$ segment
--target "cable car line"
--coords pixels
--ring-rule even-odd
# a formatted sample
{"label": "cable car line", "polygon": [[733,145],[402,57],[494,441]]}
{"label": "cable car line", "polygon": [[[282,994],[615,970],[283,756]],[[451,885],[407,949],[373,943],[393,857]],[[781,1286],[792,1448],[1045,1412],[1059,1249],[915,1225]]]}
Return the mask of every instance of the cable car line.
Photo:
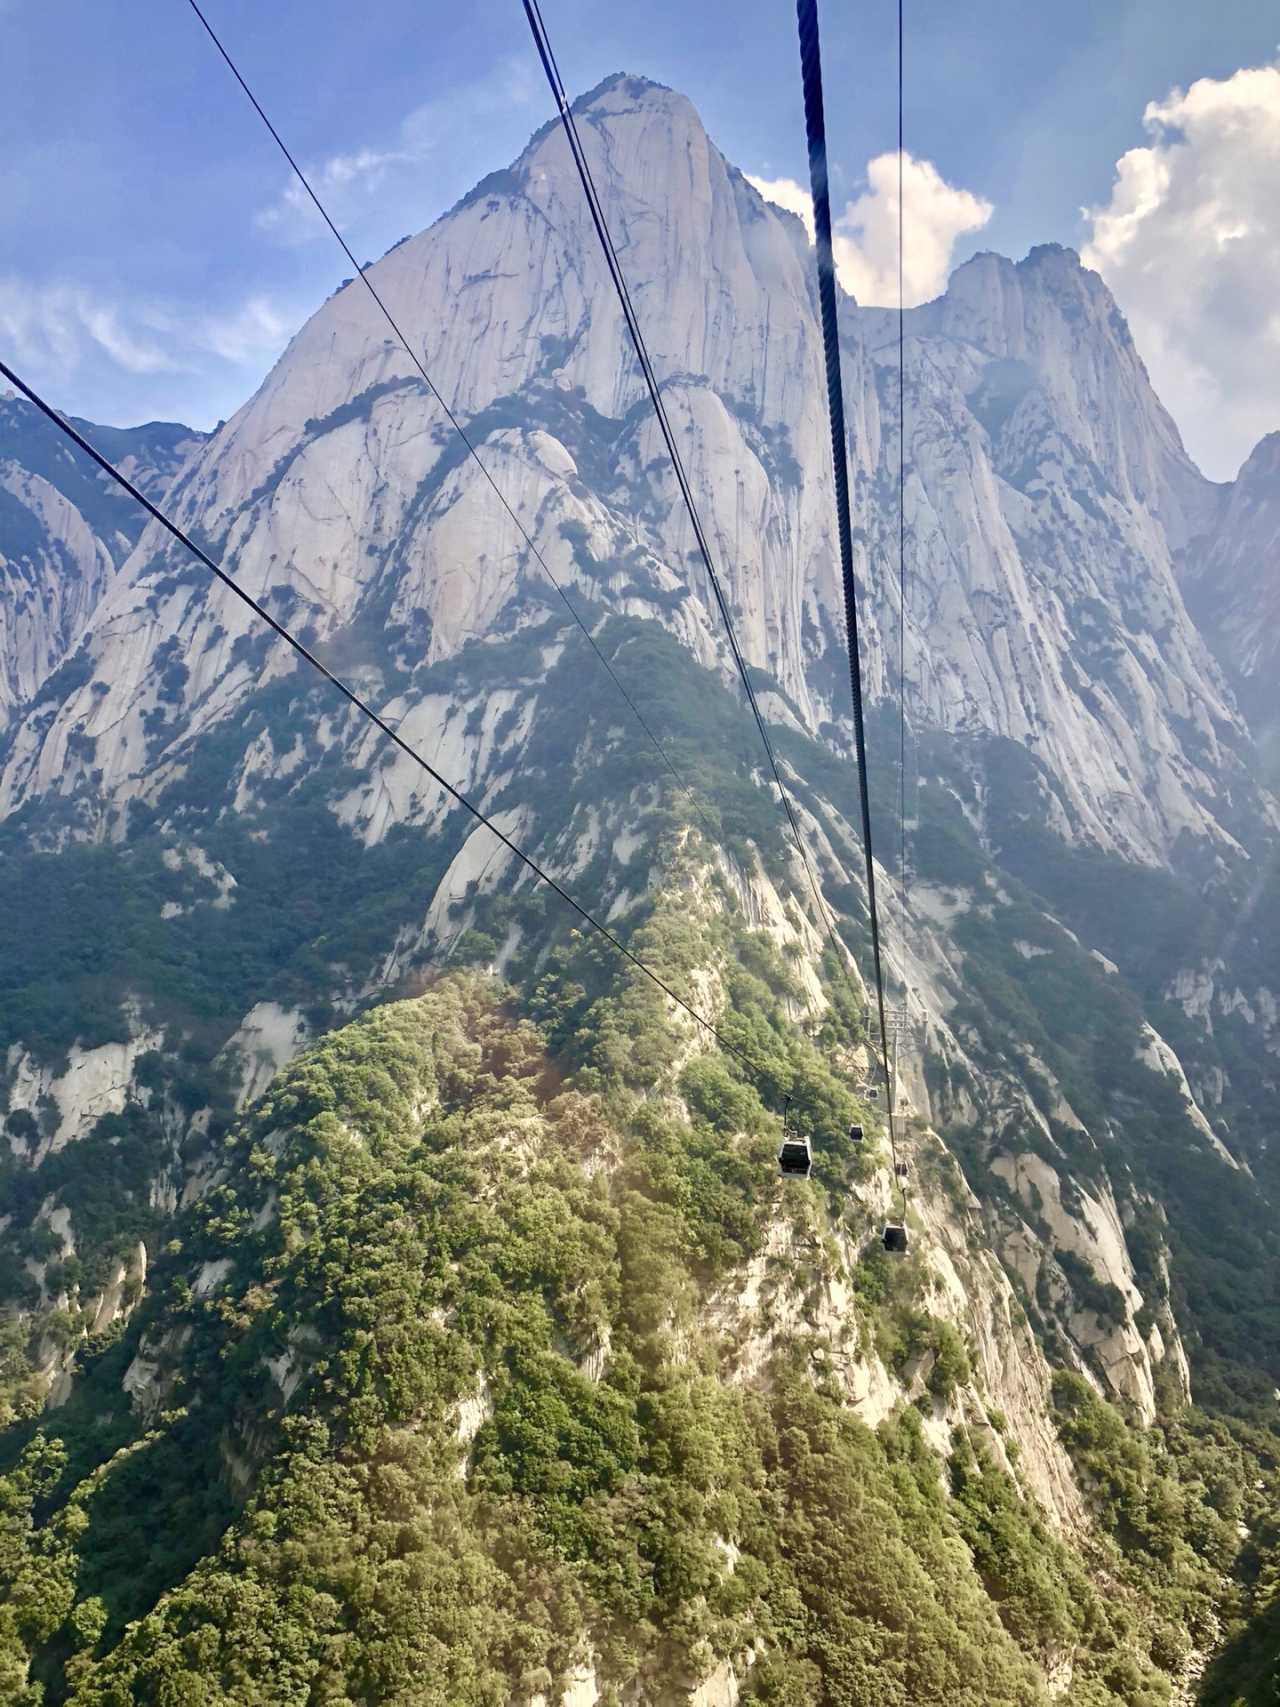
{"label": "cable car line", "polygon": [[[523,0],[525,14],[556,106],[659,425],[694,532],[695,538],[730,644],[732,653],[822,923],[841,967],[849,977],[847,961],[837,941],[833,922],[802,839],[795,811],[788,795],[737,637],[685,467],[661,395],[661,391],[581,140],[572,108],[537,0]],[[871,863],[864,738],[861,710],[860,674],[854,687],[863,812],[864,842],[869,877],[868,890],[883,1068],[886,1082],[890,1142],[897,1179],[897,1150],[894,1120],[895,1086],[887,1048],[882,966],[873,869]],[[890,1242],[891,1229],[885,1228],[887,1249],[906,1249]],[[844,528],[848,532],[847,485]],[[905,1212],[905,1196],[899,1179],[899,1188]]]}
{"label": "cable car line", "polygon": [[776,1093],[786,1095],[786,1088],[721,1033],[616,936],[464,794],[451,784],[355,691],[270,612],[84,436],[0,358],[0,373],[106,474],[121,487],[281,639],[326,680],[375,727],[481,825],[491,831],[538,879],[547,885],[620,954],[697,1023],[725,1051],[735,1057],[760,1084],[770,1086]]}
{"label": "cable car line", "polygon": [[842,967],[846,961],[837,944],[834,926],[801,836],[795,810],[782,780],[774,749],[734,630],[732,620],[675,436],[670,424],[647,347],[576,126],[576,122],[537,0],[523,0],[525,13],[568,143],[659,425],[692,526],[699,551],[730,645],[732,655],[760,736],[795,844],[807,873],[809,884],[829,941]]}
{"label": "cable car line", "polygon": [[[886,1086],[887,1114],[891,1153],[905,1221],[907,1196],[897,1172],[896,1109],[896,1060],[890,1061],[881,942],[872,839],[856,588],[852,563],[852,541],[847,461],[847,435],[840,364],[835,273],[833,259],[823,95],[816,0],[796,0],[807,139],[815,230],[815,245],[832,446],[840,564],[844,600],[866,881],[881,1050]],[[889,1227],[884,1240],[889,1247]]]}
{"label": "cable car line", "polygon": [[[905,332],[904,57],[904,0],[897,0],[897,169],[898,203],[897,233],[899,442],[898,456],[899,707],[900,946],[903,988],[903,1003],[894,1043],[894,1075],[900,1098],[901,1076],[900,1063],[910,1024],[910,963],[909,959],[910,891],[907,794],[906,641],[907,605],[907,547],[905,508],[906,460]],[[894,1150],[894,1163],[906,1219],[905,1181],[909,1172],[907,1162],[898,1160]]]}
{"label": "cable car line", "polygon": [[[532,13],[526,0],[526,13],[565,126],[596,226],[689,514],[739,674],[830,946],[847,979],[848,963],[800,833],[799,821],[785,787],[736,635],[724,595],[625,280],[613,246],[536,1]],[[307,177],[196,0],[188,0],[195,15],[407,355],[556,591],[679,787],[687,795],[714,846],[715,832],[690,785],[686,783],[607,659],[526,528],[501,491],[459,419],[435,385],[421,360],[350,248]],[[655,974],[421,758],[264,610],[264,619],[329,678],[447,790],[622,953],[746,1067],[753,1077],[780,1092],[783,1088],[679,997]],[[158,511],[152,512],[255,609],[257,604]],[[86,450],[103,462],[85,441]]]}
{"label": "cable car line", "polygon": [[[0,358],[0,373],[67,438],[369,722],[759,1083],[785,1095],[785,1087],[717,1029],[453,784],[63,416]],[[829,912],[799,831],[655,376],[535,1],[523,1],[580,175],[727,635],[731,651],[829,941],[846,971]],[[681,777],[196,1],[188,0],[194,13],[427,387],[675,780],[707,825],[699,802]],[[885,1037],[874,888],[870,892],[882,1039]],[[890,1095],[890,1141],[894,1146],[892,1094]]]}
{"label": "cable car line", "polygon": [[193,12],[283,155],[301,185],[378,308],[461,441],[557,593],[680,789],[687,795],[710,838],[716,834],[690,785],[686,783],[572,602],[530,534],[502,492],[466,430],[429,375],[425,367],[376,288],[362,268],[304,172],[196,1],[188,0]]}
{"label": "cable car line", "polygon": [[906,655],[906,603],[907,567],[905,507],[906,456],[904,205],[904,0],[897,0],[897,168],[898,202],[897,240],[899,437],[898,458],[899,700],[900,929],[905,1006],[909,999],[907,941],[909,908],[907,791],[906,774],[907,744],[905,659]]}

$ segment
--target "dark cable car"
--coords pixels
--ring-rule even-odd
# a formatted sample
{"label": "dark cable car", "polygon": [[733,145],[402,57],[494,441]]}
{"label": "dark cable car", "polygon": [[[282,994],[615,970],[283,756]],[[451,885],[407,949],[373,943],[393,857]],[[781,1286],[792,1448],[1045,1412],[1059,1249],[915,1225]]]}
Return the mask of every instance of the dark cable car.
{"label": "dark cable car", "polygon": [[782,1145],[778,1153],[778,1163],[781,1175],[806,1178],[810,1176],[812,1165],[812,1154],[808,1137],[788,1131],[788,1113],[790,1097],[784,1106]]}
{"label": "dark cable car", "polygon": [[900,1224],[889,1223],[885,1225],[883,1233],[883,1246],[887,1253],[902,1254],[907,1251],[908,1244],[906,1227]]}
{"label": "dark cable car", "polygon": [[909,1166],[905,1161],[900,1161],[895,1164],[895,1169],[896,1177],[901,1181],[905,1181],[909,1179]]}
{"label": "dark cable car", "polygon": [[860,1143],[864,1141],[864,1130],[861,1124],[854,1123],[849,1126],[848,1133],[849,1139],[854,1143]]}
{"label": "dark cable car", "polygon": [[809,1178],[812,1166],[811,1148],[808,1138],[792,1134],[784,1137],[778,1156],[780,1172],[784,1175]]}

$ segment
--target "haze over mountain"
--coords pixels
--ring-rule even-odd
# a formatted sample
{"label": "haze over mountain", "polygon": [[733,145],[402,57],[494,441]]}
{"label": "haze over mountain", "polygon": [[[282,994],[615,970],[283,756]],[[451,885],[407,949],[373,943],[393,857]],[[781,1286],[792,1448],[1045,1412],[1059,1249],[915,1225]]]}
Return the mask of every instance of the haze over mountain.
{"label": "haze over mountain", "polygon": [[[25,404],[0,404],[0,551],[8,584],[0,673],[13,712],[0,763],[10,937],[0,968],[6,1083],[10,1437],[8,1499],[53,1511],[50,1612],[11,1625],[13,1689],[49,1681],[52,1701],[154,1700],[217,1673],[210,1700],[850,1701],[875,1665],[907,1701],[1190,1701],[1275,1538],[1275,1388],[1280,1379],[1274,1115],[1280,1032],[1278,805],[1260,748],[1275,731],[1278,441],[1267,438],[1229,488],[1192,465],[1102,281],[1063,248],[975,257],[906,322],[908,874],[896,856],[898,375],[896,316],[841,303],[849,449],[892,998],[907,1008],[912,1262],[889,1274],[872,1237],[894,1202],[888,1173],[839,1135],[876,1115],[850,1088],[870,1069],[858,973],[866,948],[820,338],[806,233],[720,156],[682,95],[618,75],[575,108],[709,537],[842,944],[825,948],[742,705],[720,626],[558,126],[369,273],[518,517],[713,820],[693,815],[358,280],[346,283],[298,333],[255,397],[209,438],[163,426],[94,437],[444,774],[788,1083],[824,1148],[812,1196],[775,1189],[769,1142],[781,1110],[559,913],[492,839],[308,675],[186,556],[68,460]],[[820,1515],[787,1431],[886,1503],[920,1641],[903,1654],[845,1508]],[[309,1474],[347,1486],[365,1579],[340,1582],[296,1502]],[[396,1588],[425,1648],[374,1661],[371,1628],[393,1519],[424,1575]],[[291,1573],[281,1530],[314,1559],[307,1590],[339,1607],[299,1614],[287,1688],[274,1626]],[[467,1593],[430,1550],[447,1529],[493,1616],[450,1629],[439,1602]],[[799,1533],[826,1520],[851,1536],[838,1606]],[[26,1437],[45,1404],[46,1434],[66,1433],[73,1470],[37,1471]],[[173,1494],[130,1538],[121,1515],[142,1473]],[[357,1021],[267,1086],[305,1044],[391,994],[417,1000]],[[457,1263],[520,1318],[471,1314]],[[536,1638],[502,1622],[536,1576]],[[20,1547],[6,1567],[16,1604],[39,1573]],[[451,1207],[459,1190],[495,1219],[479,1230]],[[1091,1569],[1121,1584],[1114,1616],[1099,1605]],[[365,1484],[369,1464],[394,1463],[404,1486]],[[950,1558],[953,1596],[925,1591]]]}

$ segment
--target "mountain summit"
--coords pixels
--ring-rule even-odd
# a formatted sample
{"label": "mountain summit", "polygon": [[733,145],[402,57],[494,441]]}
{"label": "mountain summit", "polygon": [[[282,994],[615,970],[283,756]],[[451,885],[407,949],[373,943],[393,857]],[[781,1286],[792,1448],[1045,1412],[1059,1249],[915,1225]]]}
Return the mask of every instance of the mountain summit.
{"label": "mountain summit", "polygon": [[[918,726],[1005,736],[1033,749],[1078,834],[1107,849],[1159,861],[1182,835],[1223,842],[1222,787],[1238,770],[1243,731],[1215,664],[1184,609],[1171,557],[1208,516],[1213,492],[1188,461],[1104,286],[1066,250],[1037,249],[1019,266],[985,254],[959,268],[946,295],[907,317],[907,711]],[[845,722],[821,355],[807,249],[796,223],[765,202],[712,145],[687,99],[658,85],[619,74],[577,103],[583,136],[750,661],[773,674],[804,725]],[[692,541],[559,127],[547,126],[508,170],[491,176],[428,231],[395,247],[370,274],[553,571],[585,606],[640,616],[658,608],[701,662],[729,668],[712,601],[687,564]],[[174,494],[180,518],[214,543],[250,591],[287,602],[321,639],[380,609],[394,626],[411,622],[429,661],[447,660],[529,600],[556,601],[480,474],[424,398],[420,379],[366,292],[350,282],[302,328],[256,396],[199,451]],[[190,672],[172,731],[230,715],[252,679],[230,667],[246,619],[216,590],[194,602],[171,581],[194,575],[154,528],[143,533],[93,628],[94,679],[16,744],[0,783],[8,809],[47,792],[75,792],[85,772],[67,756],[73,729],[97,743],[105,807],[156,796],[170,774],[169,742],[143,739],[157,674],[147,660],[177,646]],[[865,665],[874,695],[896,694],[896,527],[885,505],[899,434],[895,354],[885,312],[845,306],[844,328],[859,579],[868,591]]]}

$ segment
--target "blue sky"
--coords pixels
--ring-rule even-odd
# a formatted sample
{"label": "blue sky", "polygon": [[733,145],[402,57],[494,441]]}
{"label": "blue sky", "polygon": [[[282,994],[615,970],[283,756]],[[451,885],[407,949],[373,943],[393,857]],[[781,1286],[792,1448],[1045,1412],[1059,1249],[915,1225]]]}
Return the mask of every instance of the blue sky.
{"label": "blue sky", "polygon": [[[112,423],[167,416],[206,427],[244,401],[292,330],[349,269],[329,237],[289,206],[284,165],[183,0],[118,5],[84,0],[0,0],[6,52],[5,100],[0,111],[0,343],[64,408]],[[994,0],[975,8],[944,0],[907,0],[907,149],[994,209],[985,228],[959,238],[952,261],[981,246],[1017,255],[1049,239],[1080,247],[1089,234],[1080,209],[1108,203],[1119,157],[1144,145],[1143,108],[1197,79],[1227,79],[1240,67],[1275,64],[1280,23],[1258,0]],[[550,110],[518,0],[389,0],[362,8],[332,0],[207,0],[211,18],[295,152],[323,175],[340,221],[362,260],[431,221],[483,173],[508,162]],[[786,0],[658,0],[630,8],[593,0],[543,0],[566,82],[578,92],[617,68],[643,73],[686,91],[721,149],[747,172],[766,178],[805,177],[793,4]],[[857,197],[870,158],[894,146],[895,11],[884,0],[828,0],[822,10],[831,144],[837,200]]]}

